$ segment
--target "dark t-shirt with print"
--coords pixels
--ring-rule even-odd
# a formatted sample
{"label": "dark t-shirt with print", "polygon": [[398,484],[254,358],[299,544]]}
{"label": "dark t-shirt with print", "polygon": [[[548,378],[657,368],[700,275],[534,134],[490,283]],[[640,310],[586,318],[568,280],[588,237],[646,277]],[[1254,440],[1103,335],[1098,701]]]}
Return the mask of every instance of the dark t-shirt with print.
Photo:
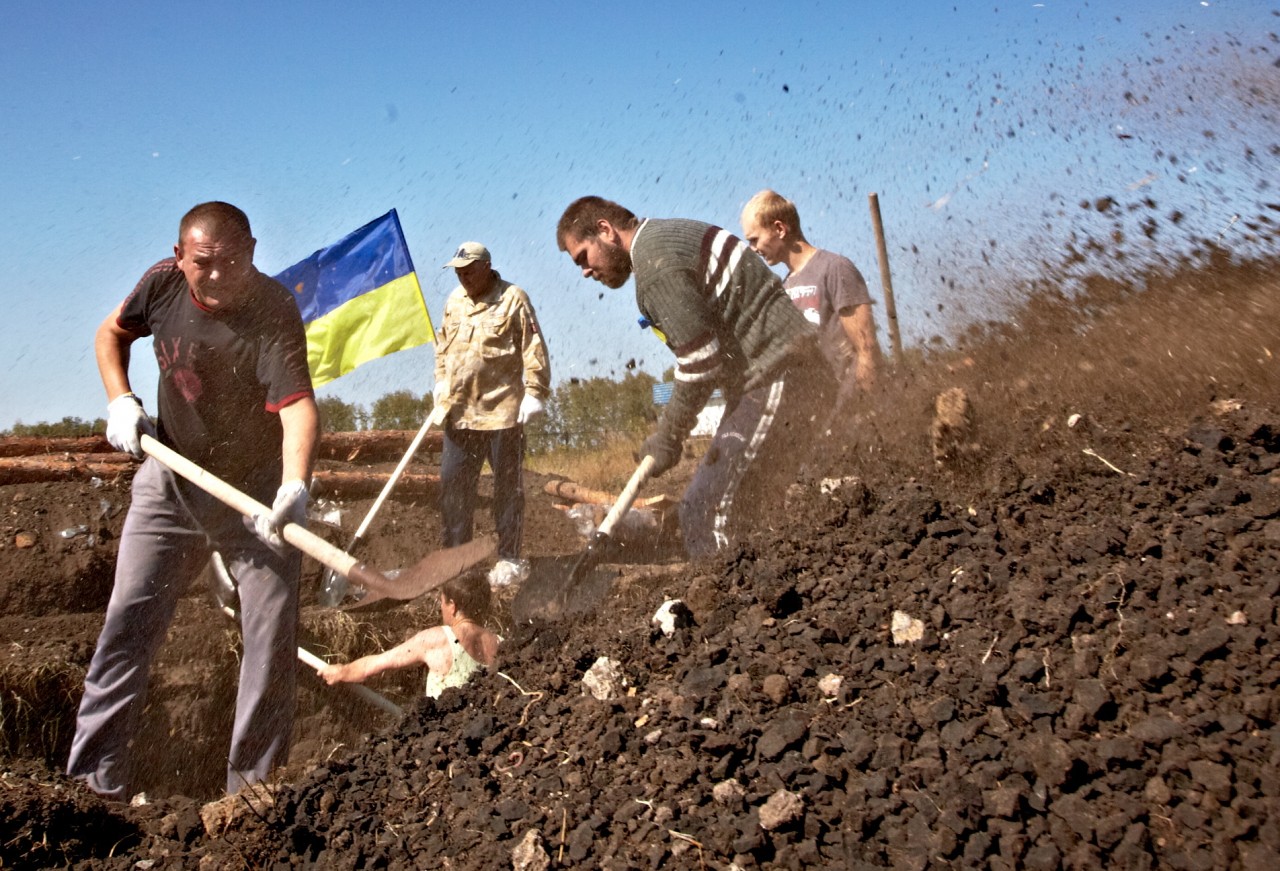
{"label": "dark t-shirt with print", "polygon": [[304,330],[298,307],[282,284],[258,272],[238,304],[213,311],[198,304],[173,257],[150,268],[123,304],[117,324],[137,336],[151,336],[159,369],[158,426],[160,441],[216,475],[238,485],[280,477],[282,449],[280,409],[312,393]]}
{"label": "dark t-shirt with print", "polygon": [[858,306],[871,304],[872,300],[862,274],[847,257],[819,248],[804,266],[786,277],[784,285],[793,302],[809,321],[819,327],[822,351],[842,382],[852,370],[855,351],[840,320],[841,313],[849,313]]}

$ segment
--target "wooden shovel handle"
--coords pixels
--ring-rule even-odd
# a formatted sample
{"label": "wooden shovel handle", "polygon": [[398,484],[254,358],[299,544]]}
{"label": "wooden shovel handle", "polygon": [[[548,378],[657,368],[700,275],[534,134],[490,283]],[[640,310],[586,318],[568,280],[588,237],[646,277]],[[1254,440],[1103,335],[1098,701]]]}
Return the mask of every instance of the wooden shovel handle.
{"label": "wooden shovel handle", "polygon": [[653,456],[645,456],[620,494],[612,507],[598,528],[598,532],[605,536],[611,535],[613,528],[627,512],[634,502],[640,489],[647,480],[656,461]]}
{"label": "wooden shovel handle", "polygon": [[[142,434],[141,439],[142,449],[166,467],[245,516],[250,518],[270,511],[266,506],[164,445],[150,435]],[[304,553],[353,582],[371,590],[390,592],[394,598],[390,583],[386,577],[298,524],[287,523],[281,531],[282,538]]]}

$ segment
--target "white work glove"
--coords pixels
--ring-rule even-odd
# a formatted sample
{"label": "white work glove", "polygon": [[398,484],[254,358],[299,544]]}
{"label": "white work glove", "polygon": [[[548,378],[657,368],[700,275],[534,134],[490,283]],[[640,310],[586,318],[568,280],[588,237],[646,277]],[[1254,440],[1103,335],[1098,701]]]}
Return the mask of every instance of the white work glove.
{"label": "white work glove", "polygon": [[442,425],[449,412],[449,397],[450,393],[448,381],[437,381],[433,389],[433,407],[430,418],[433,425]]}
{"label": "white work glove", "polygon": [[544,412],[544,405],[542,401],[531,394],[527,393],[522,397],[517,416],[517,423],[521,425],[527,424],[531,420]]}
{"label": "white work glove", "polygon": [[270,511],[253,516],[256,534],[264,541],[274,547],[280,547],[283,543],[280,533],[284,526],[290,523],[306,526],[306,511],[309,495],[306,485],[303,481],[296,479],[281,483]]}
{"label": "white work glove", "polygon": [[141,399],[132,393],[124,393],[109,402],[108,407],[107,438],[110,444],[118,450],[128,453],[139,460],[144,456],[139,437],[144,433],[155,438],[156,432],[154,425],[144,410]]}

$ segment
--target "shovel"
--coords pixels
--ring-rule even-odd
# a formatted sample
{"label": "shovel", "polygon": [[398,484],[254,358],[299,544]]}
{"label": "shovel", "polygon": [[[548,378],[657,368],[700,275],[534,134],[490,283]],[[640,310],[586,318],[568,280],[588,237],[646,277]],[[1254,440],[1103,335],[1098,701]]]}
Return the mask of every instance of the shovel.
{"label": "shovel", "polygon": [[591,538],[585,550],[574,564],[559,598],[563,607],[590,571],[599,564],[610,543],[613,529],[631,507],[644,483],[649,479],[655,460],[652,456],[646,456],[640,463],[614,504]]}
{"label": "shovel", "polygon": [[[287,523],[281,531],[281,537],[304,553],[366,590],[367,594],[358,604],[363,605],[382,598],[410,600],[439,587],[452,578],[490,557],[497,549],[493,536],[475,540],[463,545],[434,552],[392,579],[336,547],[298,524]],[[143,450],[172,471],[249,518],[270,511],[266,506],[164,445],[151,436],[143,434],[140,439]]]}
{"label": "shovel", "polygon": [[[448,414],[450,406],[446,401],[436,406],[424,422],[348,544],[346,550],[351,553],[366,533],[383,504],[390,494],[432,427],[441,425]],[[330,607],[338,606],[349,591],[349,586],[335,570],[329,569],[325,574],[321,585],[320,604]]]}
{"label": "shovel", "polygon": [[[221,610],[229,617],[239,623],[237,607],[239,598],[236,584],[219,552],[215,551],[210,555],[210,565],[213,575],[214,596]],[[404,710],[381,694],[361,684],[355,683],[342,684],[351,692],[370,704],[390,714],[398,719],[404,717]],[[296,650],[297,658],[307,666],[317,671],[323,668],[326,664],[323,660],[300,645]]]}

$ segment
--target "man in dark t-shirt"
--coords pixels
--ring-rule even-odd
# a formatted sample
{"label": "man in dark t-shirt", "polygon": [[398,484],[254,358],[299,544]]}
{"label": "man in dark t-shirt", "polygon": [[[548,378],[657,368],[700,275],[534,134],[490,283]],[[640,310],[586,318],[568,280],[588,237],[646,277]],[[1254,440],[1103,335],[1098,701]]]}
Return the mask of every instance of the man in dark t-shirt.
{"label": "man in dark t-shirt", "polygon": [[[299,310],[285,288],[253,267],[254,240],[245,213],[224,202],[197,205],[182,220],[174,257],[156,263],[98,329],[94,348],[109,402],[108,438],[116,448],[142,458],[141,435],[145,432],[272,509],[258,518],[245,518],[149,457],[135,475],[130,507],[121,536],[114,585],[100,637],[87,674],[67,771],[106,797],[127,801],[131,779],[130,750],[144,702],[151,663],[164,639],[179,597],[205,567],[213,549],[221,553],[239,588],[244,646],[226,782],[228,794],[266,778],[286,758],[293,719],[300,554],[284,545],[278,533],[287,522],[305,522],[307,492],[318,442],[318,415],[307,365],[306,342]],[[150,335],[160,373],[158,424],[153,426],[128,381],[129,346]]]}

